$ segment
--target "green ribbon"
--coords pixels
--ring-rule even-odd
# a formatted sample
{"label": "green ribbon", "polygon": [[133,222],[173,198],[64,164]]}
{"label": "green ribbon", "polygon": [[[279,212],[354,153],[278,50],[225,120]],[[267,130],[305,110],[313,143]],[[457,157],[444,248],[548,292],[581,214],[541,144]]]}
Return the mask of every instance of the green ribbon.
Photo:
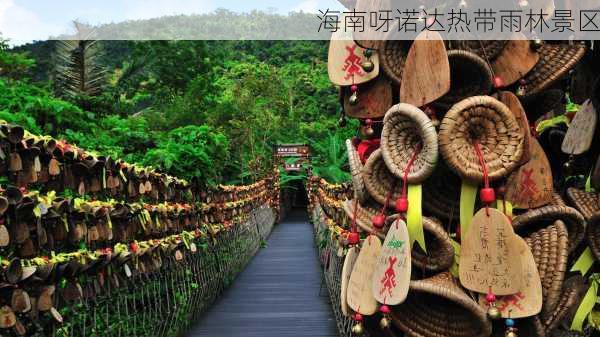
{"label": "green ribbon", "polygon": [[583,253],[581,255],[576,261],[570,271],[573,272],[579,272],[584,276],[585,276],[592,266],[595,260],[595,259],[590,248],[588,246]]}
{"label": "green ribbon", "polygon": [[474,212],[475,202],[478,190],[478,186],[464,180],[461,187],[460,202],[460,223],[461,237],[465,237],[469,229],[470,225]]}
{"label": "green ribbon", "polygon": [[497,199],[496,202],[496,209],[497,209],[503,213],[512,220],[513,214],[513,205],[509,201],[501,199]]}
{"label": "green ribbon", "polygon": [[570,123],[568,117],[565,115],[559,115],[552,118],[545,120],[539,122],[536,127],[536,132],[539,134],[543,133],[546,129],[553,127],[561,123],[565,123],[568,127]]}
{"label": "green ribbon", "polygon": [[588,317],[597,302],[598,282],[599,277],[600,279],[600,274],[594,274],[591,278],[591,284],[581,303],[578,308],[571,325],[571,330],[582,332],[583,330],[583,324]]}
{"label": "green ribbon", "polygon": [[457,278],[459,277],[459,266],[461,249],[459,243],[453,239],[449,239],[453,247],[454,251],[454,259],[453,264],[449,270],[452,275]]}
{"label": "green ribbon", "polygon": [[422,207],[422,185],[414,185],[408,184],[408,199],[409,205],[407,213],[407,227],[411,243],[411,248],[415,241],[416,241],[421,248],[426,252],[423,224]]}
{"label": "green ribbon", "polygon": [[594,189],[591,186],[591,177],[592,175],[591,172],[587,179],[585,185],[585,192],[591,193]]}

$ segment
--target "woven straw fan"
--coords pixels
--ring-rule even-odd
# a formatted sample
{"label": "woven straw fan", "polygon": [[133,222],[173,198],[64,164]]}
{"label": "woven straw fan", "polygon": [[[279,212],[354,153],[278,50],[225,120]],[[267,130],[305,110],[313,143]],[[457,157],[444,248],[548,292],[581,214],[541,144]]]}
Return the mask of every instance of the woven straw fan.
{"label": "woven straw fan", "polygon": [[424,31],[417,36],[410,49],[407,55],[403,77],[400,89],[400,102],[407,103],[419,107],[423,106],[436,100],[446,94],[450,89],[450,67],[447,52],[440,33],[429,31]]}

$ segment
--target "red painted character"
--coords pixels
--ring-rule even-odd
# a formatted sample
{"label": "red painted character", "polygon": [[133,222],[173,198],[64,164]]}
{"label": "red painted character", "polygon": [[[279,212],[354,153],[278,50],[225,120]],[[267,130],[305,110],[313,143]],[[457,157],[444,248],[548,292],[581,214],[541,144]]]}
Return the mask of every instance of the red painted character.
{"label": "red painted character", "polygon": [[536,183],[534,182],[532,177],[533,173],[533,169],[526,169],[523,171],[524,175],[521,184],[521,193],[527,197],[532,198],[538,193],[538,189]]}
{"label": "red painted character", "polygon": [[397,257],[393,257],[391,256],[388,258],[389,262],[389,266],[386,271],[383,278],[381,279],[380,283],[382,283],[382,287],[379,294],[383,295],[387,289],[389,295],[391,296],[393,290],[396,286],[395,278],[396,274],[394,270],[394,265],[397,261]]}
{"label": "red painted character", "polygon": [[345,60],[343,69],[346,73],[345,80],[348,80],[352,78],[356,75],[363,76],[362,68],[360,64],[361,59],[355,52],[357,45],[350,46],[345,47],[348,53],[348,55]]}
{"label": "red painted character", "polygon": [[523,310],[522,306],[520,304],[521,300],[525,299],[525,295],[521,292],[518,293],[513,295],[508,295],[503,297],[503,304],[500,306],[498,306],[498,310],[502,312],[506,310],[509,306],[512,306],[519,309],[519,310]]}

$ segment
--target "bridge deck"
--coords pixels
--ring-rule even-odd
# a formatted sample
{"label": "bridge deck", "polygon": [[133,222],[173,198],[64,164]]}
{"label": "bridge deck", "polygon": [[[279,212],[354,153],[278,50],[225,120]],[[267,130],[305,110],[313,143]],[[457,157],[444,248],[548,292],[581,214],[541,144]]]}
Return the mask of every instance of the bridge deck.
{"label": "bridge deck", "polygon": [[327,288],[323,286],[322,296],[318,296],[322,274],[314,245],[312,225],[308,221],[306,212],[294,211],[280,224],[274,227],[266,248],[261,249],[233,284],[203,317],[195,325],[187,335],[189,337],[318,337],[338,337],[335,321],[328,301]]}

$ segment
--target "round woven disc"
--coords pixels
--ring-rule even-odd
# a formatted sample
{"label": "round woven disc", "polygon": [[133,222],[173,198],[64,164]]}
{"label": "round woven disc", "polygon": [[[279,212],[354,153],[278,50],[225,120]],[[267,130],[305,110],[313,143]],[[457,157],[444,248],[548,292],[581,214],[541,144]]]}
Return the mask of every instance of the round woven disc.
{"label": "round woven disc", "polygon": [[565,206],[549,205],[528,211],[514,218],[513,223],[515,230],[521,232],[530,230],[532,228],[539,228],[551,224],[557,220],[561,220],[567,226],[569,243],[569,253],[574,251],[583,240],[585,235],[585,220],[582,214],[572,207]]}
{"label": "round woven disc", "polygon": [[474,53],[483,59],[491,62],[496,59],[505,47],[508,41],[506,40],[454,40],[446,42],[451,49],[455,49],[462,50]]}
{"label": "round woven disc", "polygon": [[586,232],[586,238],[591,249],[596,258],[596,259],[600,259],[600,213],[597,213],[588,220],[588,224]]}
{"label": "round woven disc", "polygon": [[386,40],[380,50],[380,64],[385,73],[397,84],[401,84],[403,71],[407,55],[410,48],[411,41],[395,40]]}
{"label": "round woven disc", "polygon": [[555,82],[568,73],[577,63],[581,59],[585,53],[586,49],[585,45],[581,43],[575,43],[571,45],[567,44],[552,44],[546,43],[539,49],[540,59],[533,69],[524,77],[526,84],[526,95],[531,95],[539,92],[549,87]]}
{"label": "round woven disc", "polygon": [[434,104],[443,108],[448,108],[457,102],[468,97],[479,95],[486,95],[492,90],[493,82],[492,72],[490,66],[479,56],[475,53],[463,50],[450,50],[448,53],[451,75],[450,74],[451,84],[449,92],[439,99]]}
{"label": "round woven disc", "polygon": [[374,199],[381,204],[384,204],[389,193],[392,191],[389,201],[393,202],[399,198],[401,194],[402,185],[402,181],[390,172],[383,159],[382,150],[378,149],[372,153],[366,163],[363,173],[363,177],[366,189],[373,198]]}
{"label": "round woven disc", "polygon": [[363,165],[357,152],[351,140],[347,138],[346,142],[347,152],[352,179],[354,195],[359,201],[364,202],[368,198],[368,194],[365,188],[363,177]]}
{"label": "round woven disc", "polygon": [[590,192],[586,192],[572,187],[567,189],[567,197],[571,204],[574,205],[577,210],[581,212],[585,219],[589,219],[595,214],[600,212],[600,193]]}
{"label": "round woven disc", "polygon": [[450,274],[445,272],[424,280],[411,281],[409,294],[407,299],[402,305],[394,306],[392,315],[393,323],[408,336],[414,337],[433,336],[458,337],[489,337],[492,331],[491,323],[488,319],[485,311],[462,290]]}
{"label": "round woven disc", "polygon": [[524,96],[519,98],[527,114],[529,120],[534,121],[543,115],[553,110],[561,104],[563,99],[565,96],[564,92],[560,89],[549,89],[530,95]]}
{"label": "round woven disc", "polygon": [[461,182],[460,178],[448,168],[444,161],[440,161],[436,167],[432,175],[424,182],[423,189],[423,208],[432,215],[445,220],[459,220]]}
{"label": "round woven disc", "polygon": [[506,176],[516,167],[523,153],[523,135],[516,119],[507,106],[492,97],[486,96],[476,96],[464,100],[454,105],[441,122],[439,137],[440,150],[449,167],[463,178],[475,182],[481,182],[483,178],[483,172],[473,144],[478,141],[483,155],[490,180],[496,180]]}
{"label": "round woven disc", "polygon": [[437,162],[438,154],[438,150],[437,133],[431,121],[423,111],[416,107],[409,104],[401,103],[391,107],[386,114],[382,133],[381,143],[381,147],[384,160],[391,172],[397,177],[402,179],[405,173],[405,171],[417,148],[421,149],[416,157],[407,177],[409,183],[417,184],[423,182],[433,171]]}
{"label": "round woven disc", "polygon": [[545,326],[547,334],[554,336],[553,331],[566,321],[570,323],[569,317],[572,317],[579,306],[588,288],[580,275],[576,275],[568,278],[563,285],[562,292],[554,310],[551,311],[542,315],[543,325]]}

